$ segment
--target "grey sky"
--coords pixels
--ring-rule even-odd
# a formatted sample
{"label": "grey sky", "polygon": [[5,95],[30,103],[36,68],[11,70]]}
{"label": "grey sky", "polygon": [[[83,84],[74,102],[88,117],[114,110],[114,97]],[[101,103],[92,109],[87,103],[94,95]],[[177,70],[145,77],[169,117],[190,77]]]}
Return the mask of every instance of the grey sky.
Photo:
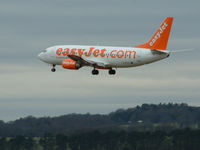
{"label": "grey sky", "polygon": [[[32,1],[22,0],[15,1],[11,0],[4,1],[0,0],[0,53],[0,119],[7,121],[30,115],[39,116],[49,116],[62,115],[68,113],[106,113],[114,110],[118,108],[126,108],[135,106],[143,103],[186,102],[192,105],[200,106],[200,66],[200,51],[199,47],[200,39],[199,33],[200,21],[200,0],[153,0],[149,1],[139,0],[103,0],[99,1],[91,0],[36,0]],[[170,49],[175,49],[196,48],[194,52],[175,53],[169,58],[159,62],[140,67],[125,69],[118,69],[116,77],[107,75],[107,71],[100,71],[100,76],[94,76],[90,75],[91,68],[83,68],[78,71],[65,70],[58,66],[57,73],[50,73],[50,66],[39,61],[36,56],[40,52],[46,48],[54,45],[63,44],[72,44],[122,46],[132,46],[146,42],[166,16],[171,16],[175,17],[173,28],[168,47]]]}

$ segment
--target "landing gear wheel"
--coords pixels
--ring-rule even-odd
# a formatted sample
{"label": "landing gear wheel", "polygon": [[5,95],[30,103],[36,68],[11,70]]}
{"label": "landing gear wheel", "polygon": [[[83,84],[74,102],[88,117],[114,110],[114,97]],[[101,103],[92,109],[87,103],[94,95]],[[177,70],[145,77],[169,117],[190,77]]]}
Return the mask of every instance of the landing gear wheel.
{"label": "landing gear wheel", "polygon": [[109,72],[110,75],[115,75],[116,73],[116,71],[112,69],[110,69]]}
{"label": "landing gear wheel", "polygon": [[55,72],[56,71],[55,66],[57,66],[53,64],[52,66],[54,67],[50,70],[53,72]]}
{"label": "landing gear wheel", "polygon": [[92,70],[92,75],[98,75],[99,73],[99,71],[95,69]]}
{"label": "landing gear wheel", "polygon": [[54,72],[57,70],[54,68],[52,68],[51,71]]}

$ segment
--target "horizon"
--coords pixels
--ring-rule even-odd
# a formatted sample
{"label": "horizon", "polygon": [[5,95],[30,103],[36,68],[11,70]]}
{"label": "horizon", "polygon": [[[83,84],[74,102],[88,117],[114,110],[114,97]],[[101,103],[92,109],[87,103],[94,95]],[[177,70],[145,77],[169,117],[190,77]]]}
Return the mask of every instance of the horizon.
{"label": "horizon", "polygon": [[111,112],[99,113],[93,113],[87,112],[79,113],[75,113],[71,112],[73,113],[62,114],[54,116],[36,116],[30,115],[18,118],[14,120],[9,120],[5,121],[0,119],[0,121],[3,121],[5,123],[15,122],[15,121],[28,118],[31,117],[38,119],[45,118],[54,118],[70,115],[89,115],[87,114],[92,115],[108,115],[114,112],[114,113],[119,110],[125,110],[125,111],[129,109],[133,109],[137,107],[142,107],[142,105],[154,105],[158,106],[160,105],[164,106],[162,105],[167,105],[172,104],[173,106],[176,105],[185,105],[189,107],[192,107],[199,108],[200,106],[196,106],[190,105],[186,103],[172,103],[168,102],[170,103],[161,103],[157,104],[151,103],[144,103],[140,105],[137,105],[133,107],[123,108],[118,108],[114,110],[109,111]]}

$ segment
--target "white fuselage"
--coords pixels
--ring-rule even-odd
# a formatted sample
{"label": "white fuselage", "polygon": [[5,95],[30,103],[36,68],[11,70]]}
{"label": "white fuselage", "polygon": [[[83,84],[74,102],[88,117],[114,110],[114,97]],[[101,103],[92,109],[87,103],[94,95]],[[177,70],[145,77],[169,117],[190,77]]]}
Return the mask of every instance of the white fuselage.
{"label": "white fuselage", "polygon": [[162,52],[155,50],[139,48],[129,47],[122,47],[100,46],[93,46],[73,45],[58,45],[60,46],[55,46],[47,48],[44,52],[41,52],[38,56],[41,60],[47,63],[57,65],[62,65],[63,60],[70,59],[67,55],[74,55],[79,57],[89,62],[95,62],[99,63],[104,64],[108,67],[118,68],[133,67],[142,65],[154,62],[165,58],[169,56],[169,52],[168,51]]}

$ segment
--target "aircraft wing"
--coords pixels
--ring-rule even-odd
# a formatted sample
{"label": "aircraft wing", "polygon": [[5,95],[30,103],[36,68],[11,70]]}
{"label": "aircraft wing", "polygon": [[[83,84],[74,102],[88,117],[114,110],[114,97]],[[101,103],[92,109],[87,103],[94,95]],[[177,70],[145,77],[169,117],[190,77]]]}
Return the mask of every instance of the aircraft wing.
{"label": "aircraft wing", "polygon": [[107,64],[103,62],[95,62],[97,61],[82,59],[84,58],[74,55],[68,55],[69,58],[75,61],[79,62],[84,65],[88,66],[99,67],[108,67],[108,64]]}

